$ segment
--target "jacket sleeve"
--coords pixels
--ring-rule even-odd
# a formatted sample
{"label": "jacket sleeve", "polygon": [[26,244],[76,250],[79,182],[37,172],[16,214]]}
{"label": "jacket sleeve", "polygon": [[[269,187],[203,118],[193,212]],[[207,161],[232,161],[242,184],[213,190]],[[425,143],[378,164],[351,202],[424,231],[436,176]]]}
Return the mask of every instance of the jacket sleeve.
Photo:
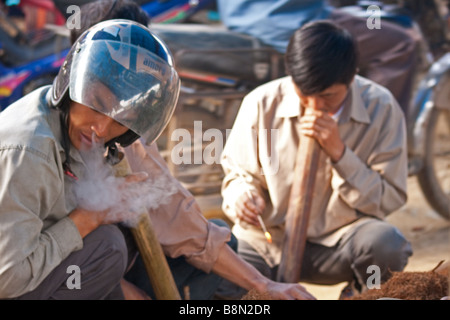
{"label": "jacket sleeve", "polygon": [[1,165],[0,173],[0,298],[9,298],[19,296],[35,289],[55,267],[59,265],[71,252],[82,248],[82,239],[76,227],[70,218],[66,217],[56,222],[44,230],[43,221],[51,211],[57,196],[64,191],[63,180],[54,161],[44,154],[37,150],[17,147],[1,147],[0,152],[0,161]]}

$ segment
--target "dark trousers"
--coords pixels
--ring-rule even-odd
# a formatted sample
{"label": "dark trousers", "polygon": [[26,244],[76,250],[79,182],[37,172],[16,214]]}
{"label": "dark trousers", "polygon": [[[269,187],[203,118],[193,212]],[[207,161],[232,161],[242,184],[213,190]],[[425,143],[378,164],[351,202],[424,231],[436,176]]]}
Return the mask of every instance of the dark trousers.
{"label": "dark trousers", "polygon": [[[127,257],[128,252],[125,240],[120,230],[114,225],[103,225],[98,228],[86,236],[83,240],[83,248],[70,254],[63,262],[52,271],[36,289],[17,298],[17,299],[22,300],[96,300],[107,299],[120,300],[124,298],[120,285],[120,282],[127,267],[128,260]],[[66,284],[71,275],[68,271],[69,266],[77,266],[81,272],[80,277],[80,289],[72,288]]]}
{"label": "dark trousers", "polygon": [[[185,288],[189,288],[189,300],[209,300],[213,298],[216,291],[223,279],[214,273],[206,273],[187,263],[185,257],[179,257],[177,258],[167,258],[167,261],[182,299],[186,299],[185,294]],[[139,254],[130,271],[125,275],[125,279],[129,281],[145,291],[152,299],[156,299],[154,291],[146,272],[144,263]],[[237,251],[237,241],[233,234],[228,244],[234,251]],[[211,219],[212,222],[220,226],[228,226],[223,220],[215,219]]]}
{"label": "dark trousers", "polygon": [[[155,297],[142,260],[137,252],[136,246],[129,230],[119,225],[102,225],[84,238],[82,249],[72,253],[58,266],[53,270],[35,290],[16,298],[22,300],[123,300],[124,296],[120,284],[120,279],[125,278],[145,291],[154,299]],[[187,263],[184,257],[173,259],[168,257],[168,262],[181,296],[184,298],[184,289],[187,285],[190,290],[190,299],[195,300],[211,299],[223,279],[213,273],[208,274]],[[81,272],[79,277],[80,281],[79,290],[67,283],[72,275],[69,266],[76,266]],[[236,251],[237,247],[237,240],[233,235],[228,244]],[[221,220],[212,221],[220,226],[226,226],[225,222]]]}

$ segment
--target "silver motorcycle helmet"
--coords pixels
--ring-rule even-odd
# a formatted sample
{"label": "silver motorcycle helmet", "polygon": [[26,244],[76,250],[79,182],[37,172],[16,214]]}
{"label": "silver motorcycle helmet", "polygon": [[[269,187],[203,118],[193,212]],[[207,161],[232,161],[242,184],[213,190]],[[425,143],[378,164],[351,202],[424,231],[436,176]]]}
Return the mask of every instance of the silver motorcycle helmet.
{"label": "silver motorcycle helmet", "polygon": [[123,146],[127,146],[141,136],[147,145],[155,141],[167,125],[175,109],[180,89],[180,81],[177,73],[174,68],[173,59],[166,45],[146,27],[134,21],[117,19],[102,22],[85,31],[73,45],[53,82],[51,100],[53,106],[60,107],[65,98],[87,106],[112,118],[129,129],[127,133],[115,140]]}

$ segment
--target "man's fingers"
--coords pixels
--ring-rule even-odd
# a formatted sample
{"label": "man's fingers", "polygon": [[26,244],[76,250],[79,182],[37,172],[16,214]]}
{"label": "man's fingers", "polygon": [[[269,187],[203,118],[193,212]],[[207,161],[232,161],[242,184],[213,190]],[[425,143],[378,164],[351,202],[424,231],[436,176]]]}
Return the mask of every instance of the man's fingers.
{"label": "man's fingers", "polygon": [[257,214],[250,210],[244,205],[245,206],[239,207],[238,206],[238,210],[237,215],[239,219],[246,222],[257,226],[258,224]]}
{"label": "man's fingers", "polygon": [[256,215],[260,214],[262,213],[259,207],[254,201],[250,200],[251,201],[246,201],[244,204],[247,209],[252,212]]}

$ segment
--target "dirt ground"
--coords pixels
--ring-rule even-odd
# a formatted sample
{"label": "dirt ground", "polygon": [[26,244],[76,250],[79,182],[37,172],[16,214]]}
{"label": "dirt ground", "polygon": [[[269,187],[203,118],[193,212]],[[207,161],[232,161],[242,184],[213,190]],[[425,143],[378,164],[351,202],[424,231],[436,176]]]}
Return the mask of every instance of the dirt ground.
{"label": "dirt ground", "polygon": [[[387,220],[399,228],[399,229],[411,243],[414,252],[410,259],[404,271],[428,271],[432,269],[442,260],[450,261],[450,221],[441,218],[428,204],[423,196],[415,177],[408,178],[408,201],[404,206],[389,216]],[[321,286],[302,283],[318,300],[337,300],[342,289],[347,283],[343,283],[332,286]]]}

